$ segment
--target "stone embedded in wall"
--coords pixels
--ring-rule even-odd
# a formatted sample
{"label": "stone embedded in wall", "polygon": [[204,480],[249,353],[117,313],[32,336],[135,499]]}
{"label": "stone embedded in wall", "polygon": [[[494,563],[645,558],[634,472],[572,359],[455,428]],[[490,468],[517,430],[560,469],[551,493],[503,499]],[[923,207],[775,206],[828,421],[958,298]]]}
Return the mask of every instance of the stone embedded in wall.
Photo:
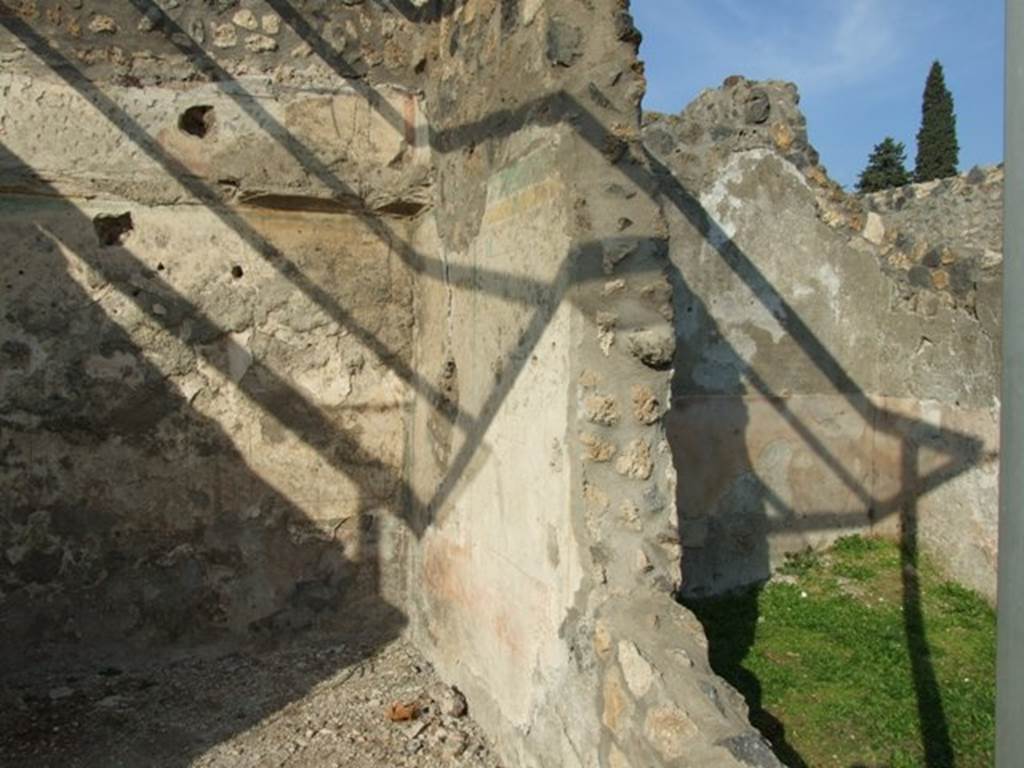
{"label": "stone embedded in wall", "polygon": [[112,17],[105,15],[97,14],[90,19],[88,27],[91,32],[98,34],[104,33],[109,34],[115,34],[118,30],[117,23]]}
{"label": "stone embedded in wall", "polygon": [[719,159],[736,152],[759,148],[770,148],[778,151],[800,169],[817,166],[818,156],[808,140],[805,120],[799,109],[799,96],[795,85],[776,81],[755,83],[739,76],[727,78],[722,88],[704,90],[698,98],[678,115],[644,114],[644,141],[675,172],[688,188],[700,188],[709,182],[708,173]]}
{"label": "stone embedded in wall", "polygon": [[[1,39],[4,153],[0,158],[0,236],[14,257],[0,266],[24,312],[5,320],[0,377],[0,487],[15,500],[0,522],[15,563],[2,564],[4,614],[19,617],[3,651],[16,662],[41,639],[160,647],[287,637],[319,628],[370,647],[406,629],[495,739],[508,765],[573,766],[586,754],[602,764],[671,765],[682,713],[697,726],[685,739],[694,765],[736,766],[722,740],[752,734],[742,702],[710,672],[699,623],[670,597],[679,581],[673,470],[659,419],[675,350],[665,221],[635,116],[643,87],[636,28],[619,0],[383,4],[350,1],[278,17],[281,3],[160,4],[141,14],[133,4],[105,6],[115,30],[84,34],[92,8],[72,6],[47,58]],[[92,219],[127,213],[133,227],[98,231]],[[64,54],[82,75],[62,81],[48,70]]]}
{"label": "stone embedded in wall", "polygon": [[664,759],[673,760],[683,757],[698,733],[697,727],[684,711],[675,706],[662,706],[649,710],[644,723],[645,734]]}
{"label": "stone embedded in wall", "polygon": [[745,119],[748,124],[755,124],[759,125],[767,122],[770,115],[771,107],[771,102],[768,93],[762,88],[753,88],[747,98],[744,113]]}
{"label": "stone embedded in wall", "polygon": [[[40,29],[92,77],[99,79],[118,77],[146,86],[171,81],[221,79],[273,71],[279,82],[305,87],[335,88],[338,75],[332,67],[341,65],[347,77],[377,77],[396,85],[411,85],[419,74],[415,69],[423,63],[426,38],[421,21],[374,4],[344,5],[321,13],[313,26],[301,22],[306,10],[296,9],[296,26],[277,14],[278,5],[256,0],[239,9],[237,2],[196,5],[180,2],[111,4],[78,0],[46,8],[47,25]],[[303,46],[313,51],[307,39],[314,30],[334,52],[325,58],[299,62],[291,53]],[[238,42],[256,33],[279,41],[276,49],[261,40],[252,52]],[[24,3],[23,18],[30,23],[43,16],[37,3]],[[17,54],[19,69],[42,72],[37,63]],[[219,54],[215,57],[208,56],[207,45]]]}
{"label": "stone embedded in wall", "polygon": [[650,447],[647,441],[642,438],[637,438],[627,445],[615,463],[615,469],[619,474],[635,480],[648,480],[653,472],[653,464]]}
{"label": "stone embedded in wall", "polygon": [[221,49],[234,47],[238,41],[238,36],[235,25],[228,23],[213,23],[213,35],[212,42],[214,46]]}
{"label": "stone embedded in wall", "polygon": [[631,392],[634,418],[641,423],[648,425],[656,423],[662,416],[660,403],[650,388],[636,383],[632,388]]}
{"label": "stone embedded in wall", "polygon": [[633,696],[641,698],[649,691],[654,677],[654,672],[650,665],[643,657],[634,644],[628,641],[620,641],[618,647],[618,660],[628,687]]}
{"label": "stone embedded in wall", "polygon": [[273,51],[277,50],[278,44],[276,40],[269,36],[260,34],[246,36],[244,43],[246,49],[252,52],[259,53]]}
{"label": "stone embedded in wall", "polygon": [[232,21],[235,25],[250,31],[255,31],[260,27],[255,13],[250,9],[241,9],[233,14]]}
{"label": "stone embedded in wall", "polygon": [[585,397],[583,407],[586,418],[593,423],[605,426],[614,426],[619,420],[620,415],[618,406],[614,398],[606,395],[595,394]]}
{"label": "stone embedded in wall", "polygon": [[590,433],[583,433],[580,437],[580,441],[584,448],[584,454],[586,459],[593,462],[608,462],[613,458],[617,450],[614,444],[597,436]]}
{"label": "stone embedded in wall", "polygon": [[[1002,262],[1002,167],[974,168],[969,174],[862,196],[869,211],[863,236],[879,248],[883,266],[904,288],[906,306],[928,312],[933,303],[919,298],[915,289],[933,290],[942,304],[976,314],[978,309],[978,285],[995,281]],[[981,301],[992,301],[990,288]]]}
{"label": "stone embedded in wall", "polygon": [[580,48],[583,37],[581,29],[574,25],[555,16],[548,24],[547,39],[547,58],[552,64],[566,67],[570,67],[580,55]]}
{"label": "stone embedded in wall", "polygon": [[279,34],[281,27],[281,18],[275,13],[269,13],[261,15],[261,28],[265,34],[273,36]]}
{"label": "stone embedded in wall", "polygon": [[867,214],[863,235],[868,241],[875,245],[881,245],[885,235],[885,226],[881,217],[876,213],[872,211]]}
{"label": "stone embedded in wall", "polygon": [[603,708],[602,723],[614,734],[621,734],[625,727],[625,721],[633,715],[631,703],[624,689],[621,672],[615,667],[610,667],[605,674],[603,692]]}
{"label": "stone embedded in wall", "polygon": [[647,366],[657,369],[662,369],[671,365],[675,344],[674,338],[670,328],[660,328],[648,329],[627,334],[626,341],[629,352]]}
{"label": "stone embedded in wall", "polygon": [[597,316],[596,321],[599,345],[603,353],[608,356],[616,339],[616,326],[619,318],[614,313],[608,312],[599,312]]}

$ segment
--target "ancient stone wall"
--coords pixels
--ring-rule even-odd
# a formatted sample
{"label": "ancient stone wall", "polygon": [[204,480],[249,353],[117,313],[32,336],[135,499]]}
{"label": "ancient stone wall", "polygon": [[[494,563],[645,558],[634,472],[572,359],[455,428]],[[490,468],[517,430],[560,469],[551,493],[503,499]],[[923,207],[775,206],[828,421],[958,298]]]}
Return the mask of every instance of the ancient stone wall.
{"label": "ancient stone wall", "polygon": [[[55,643],[79,650],[195,644],[330,626],[393,636],[404,626],[402,551],[406,425],[413,375],[414,279],[398,244],[410,238],[410,217],[425,205],[430,174],[414,81],[422,37],[410,21],[367,4],[295,9],[288,3],[18,3],[0,5],[0,239],[2,282],[0,577],[7,663]],[[340,47],[348,40],[346,63],[326,55],[327,40]]]}
{"label": "ancient stone wall", "polygon": [[700,624],[672,600],[679,564],[671,456],[660,421],[668,396],[673,342],[671,288],[666,278],[666,233],[653,174],[639,142],[639,100],[644,85],[635,56],[638,37],[622,2],[469,2],[441,18],[438,55],[428,60],[427,104],[436,168],[437,206],[417,231],[416,250],[438,255],[427,267],[418,305],[417,367],[435,382],[435,400],[418,400],[412,445],[413,484],[423,536],[411,577],[424,588],[411,609],[417,639],[445,676],[463,689],[510,764],[532,766],[735,764],[745,757],[773,765],[769,750],[745,722],[742,700],[709,672]]}
{"label": "ancient stone wall", "polygon": [[928,546],[956,579],[994,598],[996,542],[1001,220],[1001,171],[978,169],[965,176],[865,197],[849,196],[828,178],[807,138],[794,86],[782,83],[753,83],[737,77],[703,94],[678,116],[650,115],[645,122],[645,141],[664,165],[666,183],[682,187],[691,204],[688,215],[672,216],[672,263],[677,272],[677,353],[669,431],[678,470],[685,593],[699,595],[765,579],[784,556],[858,530],[900,534],[908,546]]}
{"label": "ancient stone wall", "polygon": [[912,203],[848,198],[829,182],[808,142],[792,88],[733,81],[678,118],[654,118],[641,133],[639,38],[624,0],[466,0],[462,2],[239,0],[104,3],[0,0],[0,235],[3,311],[0,321],[0,605],[7,665],[50,654],[190,648],[318,628],[366,649],[406,631],[447,681],[456,684],[510,766],[777,765],[738,694],[711,673],[700,623],[674,600],[681,581],[692,592],[758,579],[782,552],[902,516],[959,569],[990,564],[988,494],[994,493],[994,354],[998,315],[987,298],[998,275],[991,246],[977,254],[914,229],[904,211],[932,202],[943,219],[972,193],[981,222],[994,186],[968,181]]}
{"label": "ancient stone wall", "polygon": [[672,459],[663,428],[674,342],[665,224],[657,184],[640,142],[638,37],[624,2],[559,0],[437,2],[185,2],[68,3],[6,0],[0,7],[0,213],[4,302],[0,416],[3,420],[0,530],[5,663],[46,655],[173,651],[318,628],[367,650],[407,629],[445,678],[457,685],[509,764],[532,766],[775,764],[762,739],[748,725],[741,697],[711,674],[700,624],[672,599],[680,577]]}

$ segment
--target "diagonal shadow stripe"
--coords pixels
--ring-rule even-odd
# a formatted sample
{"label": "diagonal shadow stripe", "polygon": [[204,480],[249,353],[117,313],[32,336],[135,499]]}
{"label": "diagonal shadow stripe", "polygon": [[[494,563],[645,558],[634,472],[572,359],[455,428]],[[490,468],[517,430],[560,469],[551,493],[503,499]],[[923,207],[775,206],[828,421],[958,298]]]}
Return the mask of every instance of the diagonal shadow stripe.
{"label": "diagonal shadow stripe", "polygon": [[[439,393],[415,372],[391,354],[369,331],[363,328],[321,288],[310,280],[285,256],[236,213],[222,206],[215,193],[154,141],[136,121],[91,82],[76,67],[24,22],[0,15],[0,23],[25,42],[27,46],[122,132],[207,207],[309,298],[325,309],[334,320],[350,330],[420,393],[436,401]],[[569,262],[566,258],[553,284],[491,270],[467,267],[455,268],[432,259],[427,274],[436,277],[443,270],[450,284],[488,292],[541,308],[532,315],[518,350],[514,350],[502,381],[488,396],[477,418],[460,409],[454,423],[465,432],[464,441],[432,499],[425,504],[417,504],[410,489],[407,494],[421,512],[406,511],[407,520],[416,534],[421,536],[436,509],[448,498],[464,475],[507,395],[511,391],[545,328],[562,300],[568,284]],[[302,162],[311,161],[318,176],[341,195],[351,194],[350,188],[332,176],[328,169],[269,115],[254,99],[232,89],[228,93],[262,124],[276,127],[271,135]],[[361,218],[388,244],[404,243],[378,219],[363,212]],[[406,245],[404,252],[408,263],[415,265],[427,262]],[[204,54],[202,61],[228,81],[230,75]],[[600,247],[583,249],[599,261]],[[134,4],[149,7],[149,0],[131,0]],[[599,279],[600,270],[594,270],[594,279]]]}
{"label": "diagonal shadow stripe", "polygon": [[[699,230],[766,308],[783,308],[775,313],[781,325],[796,341],[808,357],[866,420],[876,423],[883,412],[892,433],[921,422],[876,408],[783,297],[684,187],[648,152],[646,160],[654,167],[651,173],[637,164],[620,164],[617,168],[655,200],[666,199]],[[432,134],[431,143],[438,151],[451,152],[482,131],[504,135],[543,115],[543,123],[553,124],[567,118],[576,124],[578,133],[596,148],[606,148],[612,137],[605,127],[570,95],[560,92],[531,101],[517,109],[499,111],[480,121]],[[353,194],[312,153],[293,138],[253,99],[235,95],[236,100],[263,123],[276,127],[271,134],[304,164],[309,163],[316,176],[340,194]],[[107,118],[127,118],[143,136],[131,136],[181,182],[201,200],[212,201],[213,194],[146,136],[142,129],[93,87],[88,90],[99,99]],[[788,412],[786,418],[846,485],[866,502],[872,498],[797,418]],[[33,44],[29,47],[55,68],[70,69],[77,75],[71,79],[60,72],[71,85],[92,86],[82,75],[23,22],[2,20],[6,26],[21,26]],[[422,273],[424,260],[401,241],[379,219],[362,214],[380,236],[392,243],[397,239],[407,263],[419,265]],[[535,281],[494,273],[487,275],[496,293],[507,278],[524,295],[536,295],[537,290],[546,287]],[[341,75],[351,79],[352,73],[322,38],[316,37],[316,47]],[[270,1],[300,31],[310,35],[312,28],[283,0]],[[969,449],[956,451],[962,456],[976,454],[980,448],[974,437],[945,430],[946,436]],[[221,82],[230,79],[227,73],[199,48],[186,47],[176,43],[183,51],[200,56],[203,64],[217,73]],[[298,287],[323,306],[336,306],[322,290],[299,279]],[[406,366],[395,371],[425,395],[437,394]],[[483,424],[478,436],[482,436],[498,408],[489,397]],[[469,268],[456,277],[456,284],[480,286]],[[752,385],[765,397],[772,394],[761,379],[750,370]],[[281,253],[272,253],[273,259],[294,275],[297,271]],[[427,273],[437,278],[443,265],[435,259]],[[150,0],[131,0],[138,8],[156,8]],[[180,34],[185,33],[165,15],[165,23]],[[336,307],[335,319],[347,320],[347,313]],[[386,101],[372,97],[369,102],[378,108]],[[935,476],[950,479],[950,467]],[[466,414],[460,414],[459,423],[466,425]],[[360,92],[375,93],[367,84]],[[450,477],[442,483],[442,488],[452,485]],[[383,360],[391,357],[374,349]],[[366,330],[360,338],[374,338]],[[781,403],[780,398],[770,397],[772,403]],[[249,228],[254,238],[262,238]],[[430,506],[440,503],[439,497]]]}
{"label": "diagonal shadow stripe", "polygon": [[[798,344],[806,355],[867,422],[873,424],[883,421],[890,434],[902,434],[908,427],[921,422],[880,409],[871,402],[862,389],[820,341],[795,310],[703,207],[653,155],[645,151],[645,159],[651,168],[650,173],[638,163],[620,164],[618,170],[632,180],[653,200],[672,205],[697,229],[765,307],[775,315],[784,329]],[[481,134],[490,137],[508,135],[528,124],[551,124],[567,120],[576,124],[578,133],[599,151],[607,148],[614,138],[603,124],[572,96],[563,91],[533,100],[517,108],[489,113],[484,120],[431,133],[431,144],[435,151],[448,153],[465,146]],[[745,372],[752,386],[765,397],[851,491],[867,505],[891,515],[894,510],[893,503],[874,499],[812,432],[785,405],[750,366],[745,366]],[[286,0],[267,0],[339,76],[347,77],[351,71],[340,54],[316,32]],[[971,435],[944,428],[943,435],[955,445],[949,451],[959,457],[968,457],[964,469],[977,460],[981,447],[979,441]],[[923,483],[930,488],[956,476],[956,458],[948,465],[938,469]],[[673,278],[683,280],[677,269],[673,270]]]}
{"label": "diagonal shadow stripe", "polygon": [[[891,434],[897,434],[910,425],[924,423],[879,409],[815,335],[791,305],[694,197],[657,158],[645,150],[644,155],[650,171],[637,163],[619,164],[615,167],[635,183],[653,200],[669,204],[685,216],[748,287],[762,305],[771,312],[808,357],[868,423],[876,423],[878,414],[885,413]],[[605,150],[615,139],[603,124],[572,95],[559,90],[513,109],[493,111],[480,121],[431,132],[431,146],[436,152],[449,153],[468,145],[481,135],[493,138],[510,135],[528,124],[555,124],[566,120],[576,125],[578,134],[597,150]],[[345,60],[303,17],[287,0],[266,0],[282,17],[338,75],[350,81],[358,76]],[[786,418],[815,451],[821,454],[841,479],[866,502],[871,497],[795,416],[786,411]],[[454,2],[429,2],[418,8],[406,0],[394,0],[383,4],[416,21],[435,21],[439,14],[452,13],[458,4]],[[980,453],[980,443],[972,436],[944,428],[943,434],[957,443],[959,455]],[[398,130],[402,118],[379,97],[368,101]],[[746,371],[755,389],[774,403],[781,403],[764,381],[748,366]],[[372,87],[360,81],[356,87],[365,94],[375,93]],[[136,3],[151,5],[153,0],[132,0]],[[941,468],[940,473],[945,478],[949,468]]]}
{"label": "diagonal shadow stripe", "polygon": [[[318,305],[339,325],[347,329],[400,377],[420,394],[433,400],[439,395],[431,385],[333,299],[324,289],[307,276],[289,259],[236,212],[223,206],[217,195],[177,159],[167,153],[142,127],[137,121],[92,83],[72,63],[26,23],[12,16],[12,10],[0,1],[0,24],[19,39],[38,57],[149,157],[156,162],[189,193],[234,231],[276,270],[307,297]],[[395,240],[391,232],[382,233],[379,228],[375,231],[391,245]]]}
{"label": "diagonal shadow stripe", "polygon": [[[317,406],[278,374],[254,358],[249,372],[235,383],[235,387],[251,402],[270,415],[299,439],[317,451],[326,462],[349,477],[358,486],[364,498],[380,501],[381,493],[359,476],[354,464],[324,445],[327,436],[346,445],[358,447],[356,435],[328,420]],[[197,344],[190,344],[181,334],[208,339],[229,339],[229,333],[157,275],[151,277],[163,295],[170,297],[170,305],[183,310],[192,323],[188,330],[171,318],[178,313],[158,313],[144,295],[139,294],[123,281],[123,270],[89,253],[55,232],[46,232],[48,236],[57,241],[103,278],[123,297],[134,304],[145,316],[182,344],[190,346],[210,365],[231,381],[228,356],[213,354],[210,349]],[[69,229],[85,232],[92,232],[92,221],[69,201],[64,212]],[[400,488],[405,495],[411,493],[402,479],[379,462],[371,460],[360,465],[363,471],[388,472],[388,486]],[[34,175],[33,170],[0,142],[0,161],[22,167],[23,173]],[[145,263],[124,246],[118,246],[118,256],[129,263],[137,271],[149,271]],[[36,175],[35,180],[42,186],[50,186]],[[60,197],[59,193],[51,188],[54,197]]]}
{"label": "diagonal shadow stripe", "polygon": [[[697,201],[657,159],[645,152],[649,169],[636,162],[620,162],[611,166],[635,183],[652,201],[673,206],[697,229],[797,343],[804,353],[869,423],[884,423],[892,435],[924,422],[877,408],[785,299]],[[618,139],[572,95],[560,91],[531,100],[515,108],[492,112],[480,120],[430,133],[432,148],[446,154],[475,141],[482,133],[492,138],[510,135],[528,124],[552,125],[568,121],[593,148],[604,151]],[[128,121],[129,137],[199,198],[215,206],[214,194],[150,139],[143,129],[25,23],[0,16],[0,21],[114,123]],[[537,281],[484,271],[466,268],[455,270],[440,261],[421,258],[377,218],[362,214],[380,236],[400,244],[399,253],[422,274],[474,289],[487,288],[507,298],[507,284],[514,288],[510,295],[528,302],[552,287]],[[259,123],[274,127],[270,134],[304,164],[309,162],[316,176],[342,196],[353,192],[253,100],[234,91],[228,91]],[[786,418],[849,488],[867,502],[872,497],[797,417],[787,412]],[[942,434],[956,445],[960,457],[959,471],[946,466],[931,474],[945,482],[975,464],[981,446],[975,437],[945,429]],[[466,444],[479,443],[500,407],[504,395],[488,398],[478,422],[460,411],[457,421],[466,432]],[[300,273],[297,286],[342,323],[349,315]],[[351,69],[343,65],[344,60],[319,35],[313,39],[323,58],[343,77],[351,78]],[[202,65],[217,74],[219,82],[228,83],[230,75],[198,47],[175,43],[183,52],[200,57]],[[404,364],[396,372],[429,398],[438,393]],[[435,508],[447,497],[460,474],[449,472],[428,507]],[[269,258],[291,280],[298,271],[283,255],[271,248]],[[231,211],[217,210],[218,215],[243,224],[242,237],[263,238]],[[285,0],[272,0],[275,8],[294,22],[302,18]],[[758,376],[751,384],[774,403],[781,403]],[[155,8],[151,0],[131,0],[138,8]],[[167,28],[184,36],[184,31],[165,16]],[[378,96],[367,100],[376,107],[387,102]],[[373,339],[372,349],[381,344],[366,330],[362,339]],[[469,461],[467,456],[451,468],[465,469]],[[296,29],[315,35],[308,23]],[[377,93],[368,84],[362,93]],[[891,509],[891,505],[876,503],[875,507]],[[544,327],[531,321],[532,330]],[[929,485],[929,475],[921,479]],[[500,388],[507,395],[508,385]]]}
{"label": "diagonal shadow stripe", "polygon": [[[701,205],[658,160],[648,154],[641,161],[633,157],[609,164],[639,187],[655,204],[675,208],[711,245],[827,379],[868,423],[904,440],[905,456],[916,456],[916,446],[906,434],[916,428],[936,430],[935,426],[877,407],[774,286]],[[301,291],[330,314],[423,395],[436,397],[436,391],[334,302],[236,214],[223,209],[207,187],[153,141],[140,126],[26,24],[7,15],[0,22],[183,185],[245,239]],[[495,111],[478,121],[433,132],[429,143],[436,153],[451,152],[485,135],[490,139],[505,137],[527,125],[570,124],[581,138],[601,153],[621,141],[572,95],[560,90],[511,109]],[[422,275],[538,305],[527,326],[524,350],[535,345],[569,286],[569,254],[552,284],[472,268],[456,275],[443,261],[422,259],[376,217],[362,214],[382,239],[395,244],[404,259]],[[748,366],[746,374],[753,387],[775,405],[795,430],[862,501],[871,501],[881,517],[912,514],[911,482],[917,494],[936,488],[963,473],[981,458],[980,442],[973,436],[947,429],[937,430],[954,447],[944,449],[950,461],[924,476],[906,470],[903,491],[891,499],[878,501],[852,477],[838,460]],[[489,395],[477,418],[461,412],[456,420],[466,432],[466,439],[428,507],[426,519],[412,525],[419,535],[430,522],[430,511],[443,504],[464,474],[529,354],[514,355],[514,370]],[[337,195],[352,194],[312,153],[264,113],[258,122]],[[267,0],[283,16],[341,76],[352,82],[354,73],[283,0]],[[429,3],[421,9],[401,1],[387,5],[411,19],[430,21],[455,8],[455,3]],[[938,694],[928,660],[915,673],[921,699]],[[371,86],[361,83],[353,87],[378,109],[387,104]],[[186,52],[219,75],[226,73],[199,48],[187,47]],[[910,558],[916,557],[916,531],[908,522],[904,546]],[[233,92],[250,114],[260,114],[256,100]],[[946,753],[941,744],[927,753],[929,765],[937,765]],[[914,584],[905,584],[905,602],[920,607]],[[153,8],[149,0],[131,0],[138,7]],[[597,243],[581,248],[583,253],[602,246]]]}

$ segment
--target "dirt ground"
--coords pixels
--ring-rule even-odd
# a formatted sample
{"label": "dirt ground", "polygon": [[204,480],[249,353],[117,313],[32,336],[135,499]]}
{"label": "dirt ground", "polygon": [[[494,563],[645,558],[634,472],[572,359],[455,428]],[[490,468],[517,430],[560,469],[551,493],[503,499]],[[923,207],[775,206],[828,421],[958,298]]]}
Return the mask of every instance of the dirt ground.
{"label": "dirt ground", "polygon": [[280,768],[365,768],[413,766],[475,766],[500,768],[484,736],[468,714],[461,694],[439,682],[428,664],[406,643],[399,641],[371,650],[320,643],[202,658],[193,656],[144,665],[102,666],[52,663],[6,675],[0,686],[0,766],[7,768],[185,768]]}

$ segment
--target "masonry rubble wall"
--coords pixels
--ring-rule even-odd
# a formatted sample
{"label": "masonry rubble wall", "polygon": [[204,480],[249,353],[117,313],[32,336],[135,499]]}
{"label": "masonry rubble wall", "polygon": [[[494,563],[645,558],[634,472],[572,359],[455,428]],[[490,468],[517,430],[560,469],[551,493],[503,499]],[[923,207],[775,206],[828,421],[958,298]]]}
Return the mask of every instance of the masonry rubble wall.
{"label": "masonry rubble wall", "polygon": [[711,674],[700,624],[673,600],[679,565],[671,456],[660,420],[668,399],[673,340],[665,229],[656,184],[640,143],[639,104],[644,82],[636,57],[637,35],[624,3],[600,0],[586,5],[574,2],[467,2],[441,18],[437,56],[429,59],[426,101],[436,168],[437,204],[417,231],[416,250],[438,255],[417,301],[417,368],[434,380],[438,400],[418,399],[411,446],[414,491],[423,535],[413,559],[411,582],[421,586],[410,605],[415,637],[443,674],[462,689],[510,764],[527,766],[774,765],[770,751],[747,723],[741,698]]}
{"label": "masonry rubble wall", "polygon": [[[148,650],[285,635],[314,626],[356,636],[395,636],[402,630],[405,444],[412,385],[414,273],[396,244],[411,237],[411,217],[427,203],[430,172],[415,74],[422,38],[411,22],[368,5],[292,15],[289,3],[6,3],[0,7],[0,278],[4,310],[0,319],[0,610],[5,631],[2,662],[21,665],[29,654]],[[355,80],[322,47],[344,42]]]}
{"label": "masonry rubble wall", "polygon": [[776,765],[764,741],[748,724],[741,696],[711,674],[700,624],[673,600],[680,567],[672,458],[661,420],[669,401],[673,309],[663,204],[640,138],[641,65],[627,3],[616,0],[469,0],[465,2],[130,2],[122,4],[3,0],[0,10],[0,250],[4,303],[0,379],[0,612],[5,628],[4,665],[52,655],[154,653],[283,638],[314,628],[368,649],[406,631],[469,703],[509,764],[528,766]]}
{"label": "masonry rubble wall", "polygon": [[788,555],[856,531],[901,535],[906,544],[927,547],[953,578],[994,599],[997,522],[998,418],[1002,169],[975,169],[963,176],[862,197],[847,194],[828,178],[808,140],[794,85],[733,77],[718,89],[706,91],[679,115],[647,115],[643,135],[669,183],[680,187],[692,204],[688,215],[671,214],[671,262],[677,271],[675,376],[668,430],[676,458],[685,593],[696,597],[763,580]]}
{"label": "masonry rubble wall", "polygon": [[625,0],[467,0],[463,2],[80,2],[1,0],[0,13],[0,357],[0,614],[6,632],[0,664],[17,665],[48,655],[187,649],[319,629],[368,647],[406,632],[468,701],[508,764],[530,766],[778,765],[734,691],[711,673],[701,625],[673,596],[714,591],[762,577],[783,554],[852,530],[891,530],[901,517],[959,578],[986,592],[993,561],[999,246],[989,235],[1000,186],[998,170],[861,200],[841,193],[819,166],[790,86],[732,79],[679,116],[639,119],[644,77]]}

